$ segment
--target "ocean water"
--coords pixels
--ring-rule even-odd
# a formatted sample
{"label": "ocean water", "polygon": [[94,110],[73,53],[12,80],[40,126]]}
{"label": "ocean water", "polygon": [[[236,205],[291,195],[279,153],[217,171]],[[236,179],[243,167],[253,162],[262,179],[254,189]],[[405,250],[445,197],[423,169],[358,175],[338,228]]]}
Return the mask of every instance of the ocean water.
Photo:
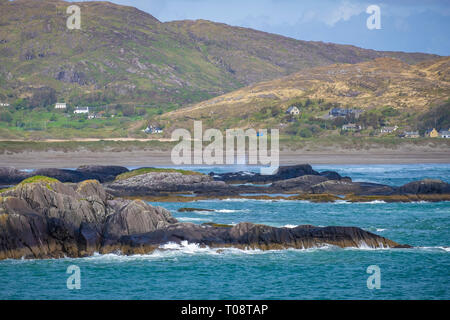
{"label": "ocean water", "polygon": [[[211,222],[233,224],[246,221],[281,227],[292,227],[300,224],[357,226],[401,243],[413,245],[414,249],[380,249],[356,248],[341,249],[329,246],[304,250],[280,250],[270,251],[203,248],[191,243],[168,244],[151,254],[146,255],[124,256],[118,254],[98,255],[82,259],[16,260],[0,261],[0,299],[450,299],[450,202],[388,203],[377,201],[370,203],[349,203],[342,201],[331,203],[311,203],[306,201],[229,199],[223,200],[212,199],[186,203],[150,203],[168,208],[179,221],[195,223]],[[450,178],[450,164],[424,165],[380,165],[314,166],[316,170],[335,170],[356,180],[376,182],[397,185],[423,178],[439,178],[448,182]],[[77,265],[81,271],[81,290],[68,290],[66,283],[69,275],[65,272],[70,265]],[[379,266],[381,273],[381,288],[370,290],[367,286],[367,268],[372,265]],[[189,207],[211,209],[215,211],[177,212],[181,207]],[[229,170],[229,168],[196,168],[203,172]],[[254,171],[258,168],[244,168],[249,171]]]}

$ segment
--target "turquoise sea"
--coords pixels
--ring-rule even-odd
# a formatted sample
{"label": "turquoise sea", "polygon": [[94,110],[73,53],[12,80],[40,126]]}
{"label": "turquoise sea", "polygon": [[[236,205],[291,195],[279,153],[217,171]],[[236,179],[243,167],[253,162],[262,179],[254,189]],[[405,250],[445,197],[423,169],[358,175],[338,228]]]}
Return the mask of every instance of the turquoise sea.
{"label": "turquoise sea", "polygon": [[[169,209],[180,221],[196,223],[211,222],[233,224],[246,221],[277,226],[291,227],[299,224],[356,226],[389,238],[397,242],[413,245],[414,249],[382,249],[325,247],[303,250],[288,250],[270,251],[202,248],[190,242],[181,245],[167,244],[151,255],[125,256],[110,254],[78,259],[40,260],[12,260],[0,261],[0,299],[450,299],[450,202],[429,203],[425,202],[390,204],[378,201],[370,203],[349,203],[342,201],[331,203],[316,204],[303,201],[281,201],[237,199],[211,200],[186,203],[151,203]],[[396,185],[428,177],[450,181],[450,164],[421,164],[417,165],[328,165],[312,166],[316,170],[334,170],[357,181],[368,181]],[[81,271],[81,290],[69,290],[66,285],[67,277],[66,271],[69,265],[77,265]],[[381,288],[370,290],[367,286],[367,266],[378,265],[381,271]],[[214,212],[176,212],[180,207],[213,208]],[[230,172],[230,168],[204,168],[195,168],[202,172]],[[253,171],[258,168],[238,168]]]}

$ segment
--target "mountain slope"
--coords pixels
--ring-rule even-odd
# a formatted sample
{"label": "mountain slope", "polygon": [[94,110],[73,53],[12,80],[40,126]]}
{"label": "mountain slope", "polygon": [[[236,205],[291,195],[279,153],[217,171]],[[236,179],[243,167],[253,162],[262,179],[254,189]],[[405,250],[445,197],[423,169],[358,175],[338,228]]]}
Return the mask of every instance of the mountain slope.
{"label": "mountain slope", "polygon": [[202,20],[172,21],[166,24],[178,34],[184,34],[193,42],[206,49],[210,61],[216,61],[232,72],[239,81],[247,85],[288,75],[294,72],[312,67],[329,65],[335,63],[356,63],[382,57],[392,57],[397,58],[407,63],[415,63],[432,57],[432,56],[420,53],[387,52],[363,49],[354,46],[310,41],[303,41],[246,28],[229,26],[229,25]]}
{"label": "mountain slope", "polygon": [[188,108],[183,108],[166,114],[161,117],[168,126],[181,127],[191,126],[190,122],[185,125],[186,119],[197,119],[207,121],[208,126],[216,128],[223,128],[232,126],[241,127],[270,125],[274,127],[283,126],[275,116],[267,115],[261,115],[261,111],[269,109],[274,115],[283,114],[290,105],[294,104],[306,106],[305,100],[319,101],[317,111],[304,107],[299,108],[315,117],[325,116],[331,107],[339,105],[343,107],[360,108],[366,110],[372,110],[389,107],[394,110],[390,113],[416,115],[425,113],[434,106],[443,103],[450,98],[450,83],[449,79],[450,63],[450,56],[414,65],[409,65],[397,59],[391,58],[378,58],[372,61],[355,64],[336,64],[329,66],[307,69],[282,78],[253,85],[197,104]]}
{"label": "mountain slope", "polygon": [[1,75],[4,80],[1,86],[3,95],[26,96],[33,92],[32,87],[47,86],[56,89],[58,96],[70,101],[76,101],[80,95],[89,97],[88,102],[100,100],[114,102],[169,103],[183,103],[205,99],[241,86],[231,75],[205,60],[201,52],[183,37],[173,33],[154,17],[137,9],[104,2],[77,3],[81,9],[81,30],[67,30],[66,25],[66,8],[72,3],[45,0],[33,1],[18,1],[3,3],[0,8],[2,25],[0,29]]}
{"label": "mountain slope", "polygon": [[408,63],[415,63],[436,57],[432,55],[373,51],[350,46],[301,41],[253,30],[204,21],[183,21],[162,23],[149,14],[133,8],[105,2],[84,2],[76,3],[81,9],[81,30],[67,30],[66,25],[66,8],[73,3],[56,0],[24,0],[4,1],[0,2],[0,100],[11,103],[20,98],[28,99],[28,104],[34,104],[31,98],[40,87],[52,88],[55,97],[44,100],[41,104],[48,104],[56,98],[74,104],[109,104],[113,103],[155,105],[167,108],[197,102],[264,80],[271,80],[306,68],[340,62],[355,63],[383,56],[397,57]]}

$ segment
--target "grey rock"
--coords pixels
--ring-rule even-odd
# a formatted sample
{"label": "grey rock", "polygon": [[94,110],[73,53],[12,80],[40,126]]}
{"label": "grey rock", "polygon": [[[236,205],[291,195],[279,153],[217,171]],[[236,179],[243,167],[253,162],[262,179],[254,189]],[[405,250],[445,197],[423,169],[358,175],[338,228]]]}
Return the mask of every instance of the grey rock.
{"label": "grey rock", "polygon": [[424,180],[410,182],[398,188],[398,193],[401,194],[445,194],[450,193],[450,184],[438,179],[422,179]]}
{"label": "grey rock", "polygon": [[117,180],[107,185],[108,190],[113,194],[117,196],[136,195],[142,196],[156,194],[163,192],[180,192],[187,191],[198,192],[225,189],[229,188],[225,182],[219,181],[214,181],[210,176],[204,175],[187,175],[177,172],[153,172],[135,176],[121,180]]}

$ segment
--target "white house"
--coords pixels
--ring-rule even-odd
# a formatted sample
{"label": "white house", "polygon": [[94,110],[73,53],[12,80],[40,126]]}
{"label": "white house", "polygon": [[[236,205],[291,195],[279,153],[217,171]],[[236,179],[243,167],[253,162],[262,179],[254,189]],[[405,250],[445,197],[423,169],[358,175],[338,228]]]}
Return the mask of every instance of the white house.
{"label": "white house", "polygon": [[11,104],[7,103],[0,102],[0,107],[9,107],[10,105]]}
{"label": "white house", "polygon": [[65,109],[67,108],[67,104],[65,103],[56,103],[55,105],[55,109]]}
{"label": "white house", "polygon": [[287,114],[294,115],[299,115],[300,111],[299,110],[296,106],[292,106],[288,108],[286,112]]}
{"label": "white house", "polygon": [[413,131],[409,132],[405,131],[401,136],[401,137],[408,138],[418,138],[420,137],[419,132],[420,131]]}
{"label": "white house", "polygon": [[78,107],[74,110],[74,114],[88,114],[89,112],[89,107]]}
{"label": "white house", "polygon": [[351,123],[349,124],[344,124],[342,127],[343,130],[350,131],[354,131],[361,130],[361,126]]}
{"label": "white house", "polygon": [[398,129],[398,126],[393,126],[395,127],[382,127],[380,131],[382,132],[380,133],[392,133]]}
{"label": "white house", "polygon": [[442,138],[450,138],[450,130],[442,130],[439,132],[439,136]]}

